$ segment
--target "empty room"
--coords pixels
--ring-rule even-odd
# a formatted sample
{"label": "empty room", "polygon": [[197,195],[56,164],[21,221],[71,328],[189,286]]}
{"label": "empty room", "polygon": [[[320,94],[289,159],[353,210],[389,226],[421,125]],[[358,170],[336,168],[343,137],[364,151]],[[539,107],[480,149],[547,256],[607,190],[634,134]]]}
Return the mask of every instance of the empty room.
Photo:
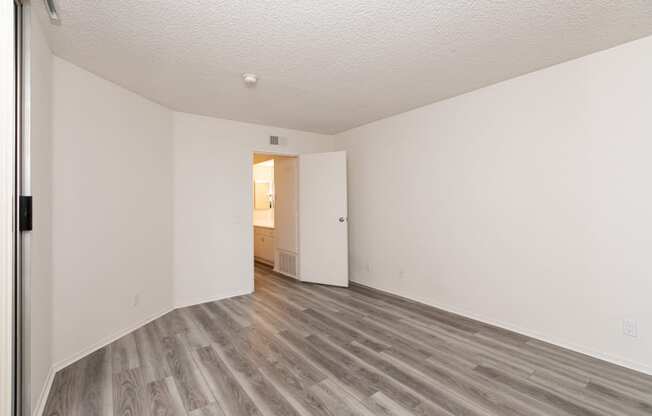
{"label": "empty room", "polygon": [[642,0],[483,0],[479,1],[409,0],[149,0],[0,0],[0,416],[652,416],[652,69],[652,2]]}

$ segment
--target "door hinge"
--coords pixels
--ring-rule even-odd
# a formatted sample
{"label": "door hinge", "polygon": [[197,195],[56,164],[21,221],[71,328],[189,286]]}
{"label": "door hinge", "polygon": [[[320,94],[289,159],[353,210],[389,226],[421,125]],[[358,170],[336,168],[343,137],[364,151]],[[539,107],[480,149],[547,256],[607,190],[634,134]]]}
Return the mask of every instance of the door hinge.
{"label": "door hinge", "polygon": [[31,231],[33,223],[32,222],[33,215],[32,202],[32,196],[20,196],[19,205],[19,231]]}

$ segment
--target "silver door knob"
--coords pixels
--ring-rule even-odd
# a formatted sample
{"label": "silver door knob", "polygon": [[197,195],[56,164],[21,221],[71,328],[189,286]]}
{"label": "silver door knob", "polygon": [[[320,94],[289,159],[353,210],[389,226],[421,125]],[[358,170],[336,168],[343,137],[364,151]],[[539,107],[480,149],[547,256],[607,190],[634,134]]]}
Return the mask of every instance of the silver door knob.
{"label": "silver door knob", "polygon": [[345,220],[345,218],[343,217],[339,217],[339,222],[343,223]]}

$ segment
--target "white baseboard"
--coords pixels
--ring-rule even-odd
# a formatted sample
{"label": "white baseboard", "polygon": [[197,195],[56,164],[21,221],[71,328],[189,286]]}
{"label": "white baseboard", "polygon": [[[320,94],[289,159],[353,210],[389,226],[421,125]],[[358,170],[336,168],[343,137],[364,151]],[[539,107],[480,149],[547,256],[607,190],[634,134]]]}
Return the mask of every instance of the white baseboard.
{"label": "white baseboard", "polygon": [[32,416],[41,416],[45,409],[46,402],[54,380],[54,376],[56,372],[53,365],[49,370],[44,384],[38,398],[36,403],[34,409],[32,409]]}
{"label": "white baseboard", "polygon": [[259,257],[254,256],[254,261],[271,267],[274,267],[274,261],[267,260]]}
{"label": "white baseboard", "polygon": [[300,281],[299,277],[276,269],[273,269],[273,273],[274,272],[280,275],[294,279]]}
{"label": "white baseboard", "polygon": [[253,288],[250,290],[240,291],[198,300],[185,304],[178,304],[173,307],[167,308],[153,315],[115,333],[68,357],[53,364],[48,373],[46,381],[40,394],[36,405],[31,416],[41,416],[44,412],[46,403],[56,374],[60,370],[100,349],[133,331],[151,322],[176,309],[202,303],[210,302],[253,293]]}
{"label": "white baseboard", "polygon": [[53,364],[53,366],[55,373],[71,364],[92,353],[100,349],[122,337],[135,330],[164,315],[172,311],[175,308],[169,307],[159,312],[152,315],[106,337],[105,337],[86,348],[64,359],[58,361]]}
{"label": "white baseboard", "polygon": [[197,299],[185,304],[177,304],[173,307],[164,308],[163,310],[135,323],[130,326],[101,339],[101,340],[82,350],[68,357],[53,364],[53,368],[55,373],[82,358],[100,349],[133,331],[176,309],[180,308],[208,302],[216,301],[228,298],[252,293],[253,289],[251,290],[239,291],[221,295],[214,296],[204,299]]}
{"label": "white baseboard", "polygon": [[183,308],[200,304],[217,301],[229,298],[238,296],[247,295],[253,293],[253,286],[252,288],[245,290],[230,292],[230,293],[214,295],[206,298],[202,298],[194,299],[189,302],[177,302],[175,305],[175,309]]}
{"label": "white baseboard", "polygon": [[71,364],[100,349],[113,342],[125,335],[168,313],[175,308],[167,308],[160,312],[155,314],[143,320],[139,321],[133,325],[104,338],[88,347],[68,357],[53,364],[50,369],[43,387],[31,416],[41,416],[45,409],[46,402],[57,372]]}
{"label": "white baseboard", "polygon": [[583,354],[645,374],[652,375],[652,368],[648,365],[620,357],[594,350],[591,348],[562,339],[544,334],[506,322],[486,317],[467,311],[456,308],[449,305],[437,304],[423,300],[409,298],[389,290],[381,289],[376,288],[367,284],[351,281],[351,283],[360,286],[369,288],[403,298],[410,301],[416,302],[462,316],[505,329],[545,342],[576,352]]}

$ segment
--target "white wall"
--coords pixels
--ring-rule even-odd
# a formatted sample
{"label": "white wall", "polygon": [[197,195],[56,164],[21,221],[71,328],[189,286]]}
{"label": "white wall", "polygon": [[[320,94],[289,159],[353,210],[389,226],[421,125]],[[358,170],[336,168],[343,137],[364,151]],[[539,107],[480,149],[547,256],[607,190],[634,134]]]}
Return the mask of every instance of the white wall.
{"label": "white wall", "polygon": [[[52,362],[56,369],[113,340],[118,335],[177,305],[192,304],[251,291],[253,287],[252,192],[252,157],[254,151],[294,154],[332,150],[334,137],[204,117],[175,113],[96,76],[60,58],[53,57],[52,66],[52,255]],[[283,145],[277,147],[267,146],[269,134],[281,136]],[[48,169],[46,160],[33,170]]]}
{"label": "white wall", "polygon": [[[345,132],[337,140],[341,148],[348,150],[351,277],[358,282],[490,322],[652,373],[652,255],[652,195],[649,190],[652,173],[652,36]],[[631,338],[622,334],[622,321],[625,317],[638,321],[639,338]]]}
{"label": "white wall", "polygon": [[26,376],[29,381],[26,390],[29,414],[33,414],[40,401],[44,401],[45,397],[41,397],[44,391],[52,364],[52,183],[52,101],[52,57],[37,16],[31,16],[32,10],[28,4],[24,6],[24,48],[27,53],[24,63],[27,76],[25,80],[25,151],[29,158],[26,168],[24,192],[33,196],[33,231],[24,235],[24,250],[25,262],[23,269],[26,296],[26,344],[28,348],[26,355]]}
{"label": "white wall", "polygon": [[[275,182],[276,202],[275,219],[276,227],[274,235],[276,249],[298,254],[298,158],[277,158],[275,162],[274,178]],[[278,258],[275,261],[275,266],[278,270],[279,263]]]}
{"label": "white wall", "polygon": [[[247,293],[253,291],[252,180],[252,159],[254,151],[294,154],[332,150],[333,137],[316,134],[237,122],[181,113],[174,113],[174,292],[176,306],[193,304],[215,299]],[[268,146],[269,135],[277,135],[283,138],[281,146]]]}
{"label": "white wall", "polygon": [[[54,265],[53,306],[53,356],[55,363],[64,362],[103,344],[117,334],[172,307],[172,115],[171,111],[55,57],[53,68],[53,219]],[[139,296],[138,305],[134,306],[134,296]]]}

